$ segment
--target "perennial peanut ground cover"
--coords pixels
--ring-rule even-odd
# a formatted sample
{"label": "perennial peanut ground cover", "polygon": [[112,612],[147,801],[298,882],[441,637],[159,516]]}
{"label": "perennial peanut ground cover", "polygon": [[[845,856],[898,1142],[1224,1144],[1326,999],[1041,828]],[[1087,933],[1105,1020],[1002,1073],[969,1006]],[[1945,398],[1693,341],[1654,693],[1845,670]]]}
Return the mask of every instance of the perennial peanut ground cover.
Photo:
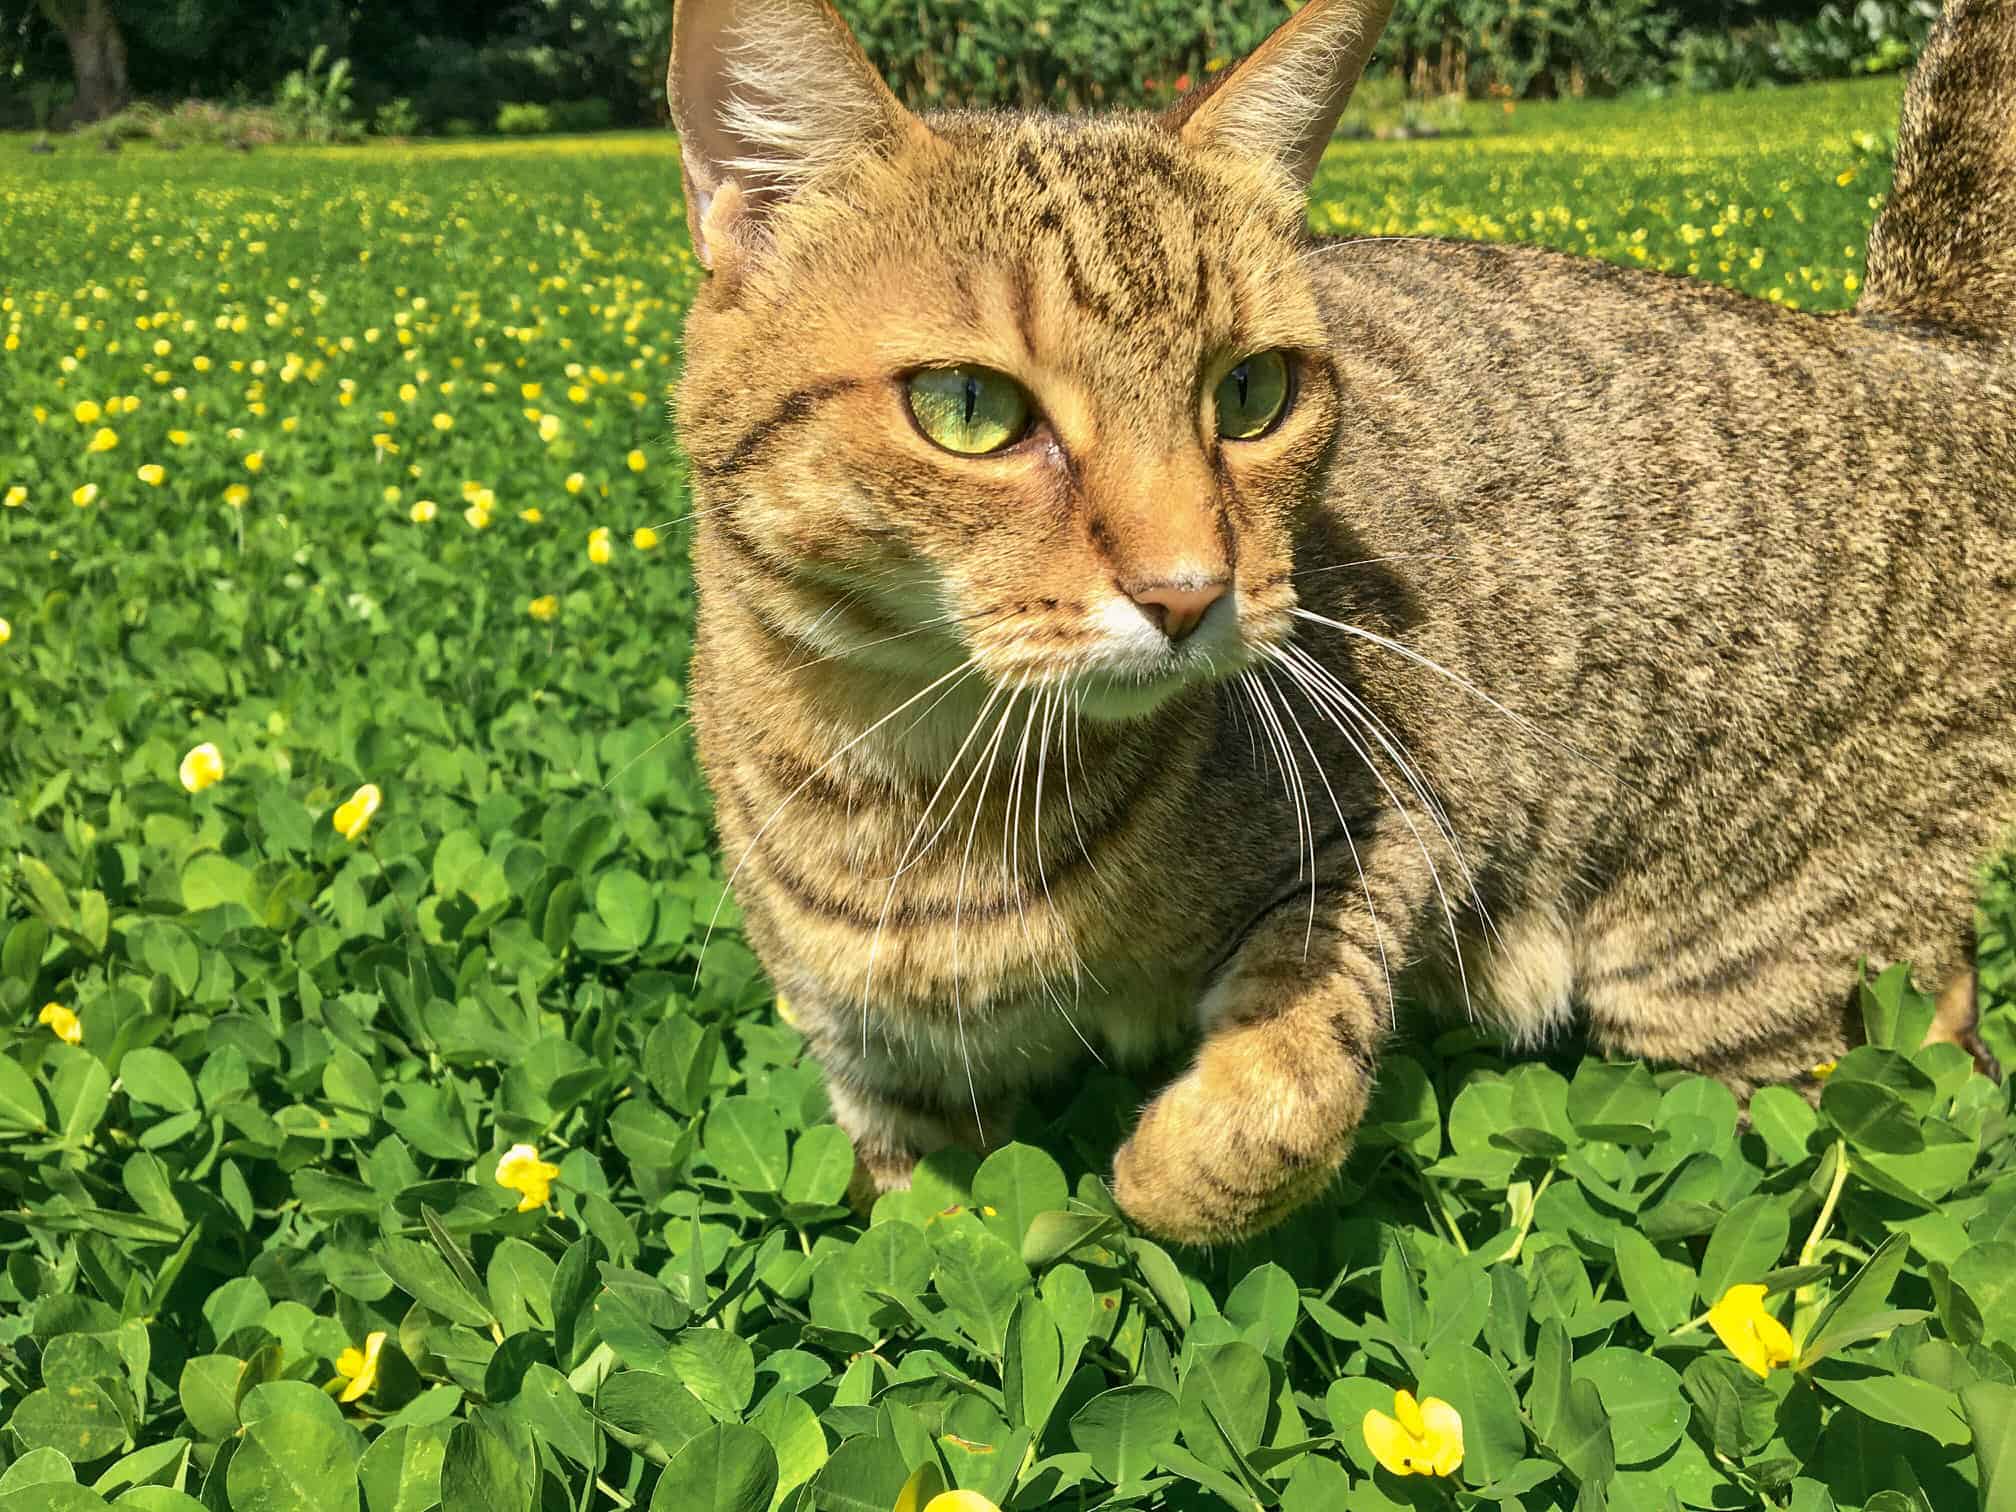
{"label": "perennial peanut ground cover", "polygon": [[[1517,1061],[1465,1029],[1393,1056],[1361,1149],[1333,1198],[1244,1249],[1174,1254],[1123,1230],[1098,1180],[1143,1085],[1097,1069],[984,1162],[940,1157],[864,1223],[841,1203],[852,1155],[725,906],[698,983],[693,969],[724,878],[681,712],[690,605],[683,483],[663,405],[694,280],[667,137],[417,148],[34,157],[0,138],[0,1308],[0,1503],[10,1511],[503,1512],[507,1509],[1278,1508],[2010,1508],[2016,1505],[2016,1151],[2008,1096],[1944,1052],[1904,1053],[1927,1006],[1891,975],[1863,991],[1872,1045],[1841,1060],[1818,1107],[1773,1090],[1748,1111],[1702,1078],[1577,1058]],[[1318,181],[1311,218],[1326,231],[1531,239],[1819,310],[1853,304],[1867,227],[1887,182],[1894,81],[1702,100],[1523,107],[1468,141],[1339,144]],[[1990,1044],[2015,1061],[2016,896],[2007,864],[1983,894]]]}

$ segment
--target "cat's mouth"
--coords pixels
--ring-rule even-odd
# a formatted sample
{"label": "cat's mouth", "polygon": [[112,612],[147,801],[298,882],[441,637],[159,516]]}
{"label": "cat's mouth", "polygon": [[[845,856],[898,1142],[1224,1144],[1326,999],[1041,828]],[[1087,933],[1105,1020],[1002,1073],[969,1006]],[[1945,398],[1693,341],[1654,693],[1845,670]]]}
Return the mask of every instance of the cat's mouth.
{"label": "cat's mouth", "polygon": [[1099,635],[1084,662],[1071,671],[1085,715],[1110,722],[1144,718],[1184,690],[1233,678],[1260,656],[1237,588],[1201,609],[1192,623],[1174,624],[1168,616],[1145,613],[1136,602],[1115,598],[1094,613]]}

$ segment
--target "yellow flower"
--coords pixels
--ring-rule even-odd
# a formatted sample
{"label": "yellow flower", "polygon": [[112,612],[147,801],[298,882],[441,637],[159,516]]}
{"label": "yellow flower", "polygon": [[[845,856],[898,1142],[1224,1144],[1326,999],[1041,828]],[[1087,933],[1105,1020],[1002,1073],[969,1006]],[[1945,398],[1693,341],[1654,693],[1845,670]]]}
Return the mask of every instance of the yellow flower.
{"label": "yellow flower", "polygon": [[567,477],[564,483],[565,491],[571,495],[578,495],[585,485],[586,480],[584,475],[579,472],[573,472]]}
{"label": "yellow flower", "polygon": [[382,795],[376,784],[367,783],[362,786],[347,800],[336,808],[332,817],[333,826],[344,839],[354,841],[361,836],[380,807]]}
{"label": "yellow flower", "polygon": [[65,1043],[73,1046],[81,1043],[83,1035],[79,1018],[71,1009],[51,1001],[43,1006],[38,1017],[38,1023],[49,1027],[54,1034]]}
{"label": "yellow flower", "polygon": [[205,355],[198,355],[192,361],[193,368],[200,373],[209,371],[213,365],[212,359]]}
{"label": "yellow flower", "polygon": [[87,483],[74,490],[71,496],[73,504],[80,508],[90,507],[98,499],[100,490],[96,483]]}
{"label": "yellow flower", "polygon": [[1852,169],[1847,169],[1838,174],[1836,180],[1838,186],[1845,187],[1853,181],[1856,172]]}
{"label": "yellow flower", "polygon": [[83,400],[76,405],[73,412],[76,421],[81,425],[93,424],[102,417],[103,411],[97,403],[90,400]]}
{"label": "yellow flower", "polygon": [[649,551],[655,549],[660,543],[660,536],[656,530],[647,526],[636,528],[632,538],[634,548],[640,551]]}
{"label": "yellow flower", "polygon": [[1767,1377],[1773,1367],[1794,1362],[1796,1355],[1789,1332],[1762,1306],[1768,1288],[1756,1283],[1731,1286],[1708,1314],[1708,1321],[1719,1338],[1737,1359],[1759,1377]]}
{"label": "yellow flower", "polygon": [[1831,1059],[1819,1063],[1812,1067],[1809,1074],[1816,1079],[1823,1080],[1832,1075],[1838,1067],[1838,1061]]}
{"label": "yellow flower", "polygon": [[205,742],[194,747],[183,757],[178,770],[181,783],[189,793],[197,793],[221,780],[224,775],[224,767],[219,750],[214,743]]}
{"label": "yellow flower", "polygon": [[250,495],[249,486],[235,483],[224,489],[224,500],[230,507],[241,508],[248,502]]}
{"label": "yellow flower", "polygon": [[524,523],[535,524],[540,523],[544,517],[541,510],[535,506],[531,506],[519,511],[519,517]]}
{"label": "yellow flower", "polygon": [[165,468],[158,464],[149,463],[138,468],[136,475],[140,481],[151,486],[159,487],[166,479]]}
{"label": "yellow flower", "polygon": [[532,599],[528,606],[528,612],[533,618],[542,622],[550,622],[557,618],[559,610],[559,603],[555,595],[549,594]]}
{"label": "yellow flower", "polygon": [[788,1002],[784,994],[779,993],[776,998],[776,1010],[779,1020],[789,1027],[797,1029],[802,1026],[798,1015]]}
{"label": "yellow flower", "polygon": [[4,506],[10,508],[17,508],[24,505],[29,493],[24,485],[13,485],[8,488],[4,496]]}
{"label": "yellow flower", "polygon": [[12,640],[12,626],[5,618],[0,618],[0,647]]}
{"label": "yellow flower", "polygon": [[547,413],[540,416],[538,423],[538,432],[542,441],[550,443],[560,435],[562,430],[562,422],[557,415]]}
{"label": "yellow flower", "polygon": [[971,1490],[945,1490],[943,1474],[935,1462],[926,1460],[904,1483],[892,1512],[1000,1512],[998,1505],[982,1494]]}
{"label": "yellow flower", "polygon": [[549,1199],[553,1182],[560,1174],[558,1166],[540,1160],[535,1146],[523,1143],[512,1146],[500,1159],[494,1176],[500,1186],[520,1193],[518,1211],[525,1212],[543,1207]]}
{"label": "yellow flower", "polygon": [[432,425],[437,431],[444,432],[451,430],[455,424],[453,416],[444,412],[437,412],[432,417]]}
{"label": "yellow flower", "polygon": [[610,531],[608,527],[597,527],[588,534],[587,554],[591,562],[597,565],[605,565],[611,560]]}
{"label": "yellow flower", "polygon": [[584,402],[588,396],[588,392],[584,385],[575,384],[570,386],[566,393],[569,401],[578,404]]}
{"label": "yellow flower", "polygon": [[528,401],[539,399],[543,393],[543,385],[536,382],[521,383],[521,396]]}
{"label": "yellow flower", "polygon": [[1379,1464],[1397,1476],[1420,1474],[1442,1477],[1453,1474],[1463,1461],[1463,1432],[1461,1416],[1451,1404],[1432,1396],[1418,1402],[1410,1392],[1401,1389],[1395,1395],[1394,1415],[1368,1410],[1361,1424],[1366,1443]]}
{"label": "yellow flower", "polygon": [[641,449],[633,449],[626,455],[626,462],[631,471],[640,473],[646,469],[648,462],[646,455]]}
{"label": "yellow flower", "polygon": [[369,1333],[362,1349],[351,1347],[343,1350],[334,1363],[337,1374],[344,1384],[336,1400],[345,1404],[356,1402],[374,1389],[377,1383],[381,1352],[388,1335],[385,1330]]}
{"label": "yellow flower", "polygon": [[102,453],[116,448],[120,442],[117,432],[108,427],[100,427],[87,445],[87,452],[93,454]]}
{"label": "yellow flower", "polygon": [[168,439],[172,445],[179,447],[186,446],[191,439],[189,431],[176,429],[168,431]]}
{"label": "yellow flower", "polygon": [[468,506],[464,511],[464,519],[472,529],[480,530],[487,529],[491,523],[491,512],[479,503]]}
{"label": "yellow flower", "polygon": [[265,459],[263,451],[254,451],[244,455],[243,464],[248,471],[256,474],[262,471],[265,464]]}
{"label": "yellow flower", "polygon": [[434,500],[423,499],[414,503],[410,511],[410,519],[416,523],[430,523],[437,517],[438,509]]}

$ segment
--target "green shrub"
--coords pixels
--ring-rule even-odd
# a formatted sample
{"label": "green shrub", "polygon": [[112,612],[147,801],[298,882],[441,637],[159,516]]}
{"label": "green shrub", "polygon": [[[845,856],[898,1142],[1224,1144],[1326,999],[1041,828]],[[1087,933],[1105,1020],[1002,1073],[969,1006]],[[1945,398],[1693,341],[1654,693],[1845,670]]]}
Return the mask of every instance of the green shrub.
{"label": "green shrub", "polygon": [[554,131],[573,133],[585,133],[609,130],[614,122],[614,111],[609,101],[601,98],[557,102],[550,107]]}
{"label": "green shrub", "polygon": [[420,118],[410,98],[398,97],[380,106],[373,116],[373,129],[379,136],[394,137],[409,137],[419,132]]}
{"label": "green shrub", "polygon": [[840,7],[862,45],[895,91],[914,107],[923,109],[1127,106],[1161,103],[1253,47],[1291,12],[1280,0],[1234,0],[1208,5],[1171,0],[1139,0],[1107,6],[1074,5],[1059,0],[852,0]]}
{"label": "green shrub", "polygon": [[496,129],[500,134],[515,135],[545,134],[554,130],[553,112],[548,106],[534,103],[512,103],[501,106],[496,118]]}
{"label": "green shrub", "polygon": [[360,133],[354,118],[350,61],[340,58],[329,64],[327,47],[316,46],[304,67],[288,73],[276,94],[274,106],[290,139],[322,143],[352,139]]}

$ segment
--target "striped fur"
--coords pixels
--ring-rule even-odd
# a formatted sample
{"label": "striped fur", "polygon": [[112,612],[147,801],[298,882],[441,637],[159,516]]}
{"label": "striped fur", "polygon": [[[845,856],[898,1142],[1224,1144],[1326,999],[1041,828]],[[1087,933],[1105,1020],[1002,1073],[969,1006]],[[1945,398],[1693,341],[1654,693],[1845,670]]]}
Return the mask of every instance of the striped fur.
{"label": "striped fur", "polygon": [[[1184,119],[878,115],[857,142],[821,145],[816,172],[739,181],[733,143],[703,158],[737,86],[693,53],[755,0],[683,0],[675,21],[674,95],[694,181],[708,183],[711,280],[692,310],[677,420],[693,466],[701,608],[692,700],[736,893],[765,966],[799,1011],[870,1189],[900,1184],[921,1152],[1004,1137],[1018,1096],[1097,1052],[1136,1059],[1202,1031],[1195,1064],[1148,1106],[1114,1166],[1119,1202],[1150,1230],[1199,1242],[1253,1232],[1322,1188],[1348,1150],[1398,998],[1427,983],[1532,1041],[1582,1012],[1601,1047],[1703,1069],[1739,1087],[1796,1078],[1849,1043],[1856,960],[1907,959],[1965,1015],[1974,869],[2016,820],[2016,369],[1970,279],[1999,289],[2016,226],[1957,263],[1919,219],[1970,214],[1912,121],[1968,129],[1928,88],[1961,75],[1980,121],[2006,120],[2016,78],[1947,67],[1914,86],[1902,152],[1924,188],[1878,226],[1867,319],[1804,317],[1708,288],[1529,249],[1309,238],[1293,168],[1314,163],[1302,143],[1267,152],[1221,126],[1282,70],[1241,69]],[[1030,440],[993,458],[960,459],[930,446],[903,411],[903,377],[948,362],[980,362],[1025,384],[1045,418]],[[1204,405],[1233,362],[1271,347],[1292,353],[1299,391],[1283,424],[1258,442],[1219,442]],[[1236,589],[1188,640],[1170,643],[1119,585],[1224,570]],[[1976,58],[2016,37],[2013,0],[1966,0],[1934,56]],[[797,56],[859,57],[816,0],[761,0]],[[1351,78],[1303,87],[1319,144]],[[1302,23],[1335,58],[1351,28]]]}

